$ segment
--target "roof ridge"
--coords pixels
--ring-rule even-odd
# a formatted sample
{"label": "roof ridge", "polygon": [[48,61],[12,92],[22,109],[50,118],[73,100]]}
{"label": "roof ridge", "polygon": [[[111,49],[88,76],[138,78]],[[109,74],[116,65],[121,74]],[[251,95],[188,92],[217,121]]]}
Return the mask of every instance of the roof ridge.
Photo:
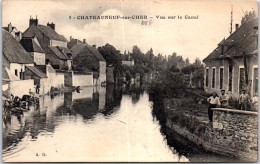
{"label": "roof ridge", "polygon": [[[223,54],[223,56],[229,55],[234,56],[234,50],[235,52],[234,44],[231,43],[233,39],[234,42],[232,43],[237,43],[237,45],[241,45],[242,44],[247,45],[242,49],[246,51],[253,48],[249,46],[254,42],[256,42],[251,38],[250,38],[252,34],[254,29],[253,28],[251,29],[252,26],[258,25],[258,20],[259,19],[255,18],[247,22],[242,24],[239,28],[227,37],[226,42],[230,42],[232,47],[231,48],[226,50]],[[217,51],[221,45],[218,45],[207,57],[203,59],[203,62],[205,62],[205,60],[215,59],[219,58],[221,52]],[[247,44],[243,42],[245,42],[250,42]],[[240,49],[239,51],[241,51]],[[240,52],[239,54],[241,54]]]}

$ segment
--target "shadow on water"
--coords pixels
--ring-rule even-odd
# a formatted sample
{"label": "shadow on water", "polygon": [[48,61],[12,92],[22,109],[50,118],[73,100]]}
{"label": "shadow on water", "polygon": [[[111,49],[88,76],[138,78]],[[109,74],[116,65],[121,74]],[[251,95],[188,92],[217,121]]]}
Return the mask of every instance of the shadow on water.
{"label": "shadow on water", "polygon": [[[103,115],[107,118],[111,117],[116,113],[119,108],[122,98],[122,94],[129,94],[129,95],[133,93],[132,87],[118,86],[112,85],[108,85],[105,87],[88,87],[84,88],[78,92],[69,92],[53,94],[44,96],[40,98],[40,106],[30,106],[28,111],[24,112],[24,114],[18,114],[14,115],[9,112],[3,113],[3,126],[2,137],[3,135],[2,143],[3,153],[7,152],[16,147],[19,142],[29,133],[30,140],[36,140],[38,135],[43,131],[54,132],[55,127],[58,123],[57,120],[59,120],[61,116],[74,116],[78,115],[82,116],[85,121],[94,119],[98,114]],[[138,99],[134,98],[136,102]]]}
{"label": "shadow on water", "polygon": [[[92,121],[97,117],[101,116],[107,121],[114,118],[116,118],[110,122],[114,123],[118,123],[117,118],[121,107],[121,114],[123,122],[115,126],[121,126],[122,129],[125,125],[124,109],[122,115],[122,107],[126,104],[121,104],[122,100],[131,102],[132,107],[135,108],[137,104],[142,103],[144,97],[144,92],[148,90],[148,85],[133,84],[131,85],[124,85],[120,86],[112,85],[108,85],[105,87],[87,87],[83,88],[77,92],[67,92],[54,95],[40,97],[40,101],[39,106],[31,106],[29,110],[20,115],[15,115],[8,113],[3,114],[3,153],[6,156],[17,152],[23,150],[29,142],[33,142],[39,139],[41,135],[53,135],[58,126],[64,122],[68,124],[70,123],[67,118],[73,118],[81,120],[85,123],[88,123]],[[163,111],[164,105],[160,97],[152,98],[148,99],[154,103],[145,102],[142,104],[150,105],[151,103],[153,108],[146,106],[148,113],[151,111],[154,122],[149,122],[149,118],[142,114],[143,106],[139,106],[142,110],[133,110],[134,113],[128,114],[133,117],[132,119],[132,125],[140,126],[139,123],[147,123],[147,125],[159,121],[161,135],[158,130],[159,137],[163,135],[167,143],[167,149],[174,150],[179,154],[179,159],[182,155],[193,161],[210,161],[209,158],[220,159],[220,157],[216,157],[216,155],[212,155],[187,140],[183,137],[167,129],[166,125],[166,115]],[[135,122],[134,120],[139,118],[133,118],[139,114],[141,120]],[[170,156],[175,154],[172,150],[172,153],[170,151]],[[155,124],[154,127],[156,127],[158,123]],[[141,122],[144,120],[148,122]],[[141,134],[133,136],[136,137]]]}

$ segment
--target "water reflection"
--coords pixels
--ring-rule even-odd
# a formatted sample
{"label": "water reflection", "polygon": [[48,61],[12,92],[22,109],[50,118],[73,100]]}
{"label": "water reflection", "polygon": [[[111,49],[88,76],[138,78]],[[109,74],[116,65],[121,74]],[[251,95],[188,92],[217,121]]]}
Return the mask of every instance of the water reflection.
{"label": "water reflection", "polygon": [[152,115],[152,104],[149,100],[145,85],[133,84],[135,85],[127,85],[119,86],[109,85],[105,87],[89,87],[83,88],[78,92],[68,92],[55,95],[41,97],[39,106],[31,106],[29,110],[20,115],[13,115],[6,113],[3,117],[3,160],[11,162],[14,161],[26,162],[45,161],[75,162],[94,161],[162,161],[187,161],[186,157],[178,154],[174,148],[168,146],[164,136],[160,132],[160,124]]}

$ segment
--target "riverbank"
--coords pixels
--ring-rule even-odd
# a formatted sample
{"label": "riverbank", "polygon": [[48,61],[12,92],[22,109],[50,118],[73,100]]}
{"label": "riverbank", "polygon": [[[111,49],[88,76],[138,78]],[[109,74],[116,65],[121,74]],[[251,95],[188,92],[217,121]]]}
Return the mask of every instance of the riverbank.
{"label": "riverbank", "polygon": [[258,135],[258,112],[242,111],[231,109],[215,109],[213,112],[213,123],[208,122],[207,109],[208,105],[203,103],[203,101],[199,101],[193,96],[185,96],[181,98],[160,98],[160,100],[155,100],[154,103],[160,102],[163,107],[157,108],[154,106],[155,114],[160,115],[159,118],[162,122],[167,130],[171,132],[172,134],[177,133],[185,138],[197,146],[207,151],[231,157],[241,161],[250,162],[257,161],[258,148],[257,146],[258,138],[257,133]]}

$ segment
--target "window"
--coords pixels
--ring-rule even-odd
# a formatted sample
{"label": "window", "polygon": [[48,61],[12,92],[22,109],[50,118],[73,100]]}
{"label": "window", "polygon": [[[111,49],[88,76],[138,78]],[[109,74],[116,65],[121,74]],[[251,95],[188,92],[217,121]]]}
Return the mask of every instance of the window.
{"label": "window", "polygon": [[18,76],[18,71],[19,70],[15,69],[15,75]]}
{"label": "window", "polygon": [[229,67],[229,74],[228,72],[229,78],[229,86],[228,90],[231,91],[232,91],[232,87],[233,81],[232,82],[233,76],[232,77],[233,68],[231,64]]}
{"label": "window", "polygon": [[239,93],[241,93],[244,88],[245,90],[245,69],[242,67],[240,67],[239,70]]}
{"label": "window", "polygon": [[258,94],[258,68],[254,68],[253,81],[253,92],[254,96],[256,94]]}
{"label": "window", "polygon": [[206,82],[205,81],[206,87],[208,87],[209,79],[209,70],[210,69],[206,68],[206,78],[205,76]]}
{"label": "window", "polygon": [[215,88],[215,81],[216,69],[214,68],[212,68],[212,88]]}
{"label": "window", "polygon": [[23,78],[23,73],[21,68],[20,76],[20,80],[24,79]]}
{"label": "window", "polygon": [[223,89],[223,85],[224,73],[224,68],[222,66],[220,69],[220,74],[219,79],[220,77],[219,81],[220,79],[220,89]]}
{"label": "window", "polygon": [[46,59],[45,61],[46,65],[49,64],[49,59]]}

